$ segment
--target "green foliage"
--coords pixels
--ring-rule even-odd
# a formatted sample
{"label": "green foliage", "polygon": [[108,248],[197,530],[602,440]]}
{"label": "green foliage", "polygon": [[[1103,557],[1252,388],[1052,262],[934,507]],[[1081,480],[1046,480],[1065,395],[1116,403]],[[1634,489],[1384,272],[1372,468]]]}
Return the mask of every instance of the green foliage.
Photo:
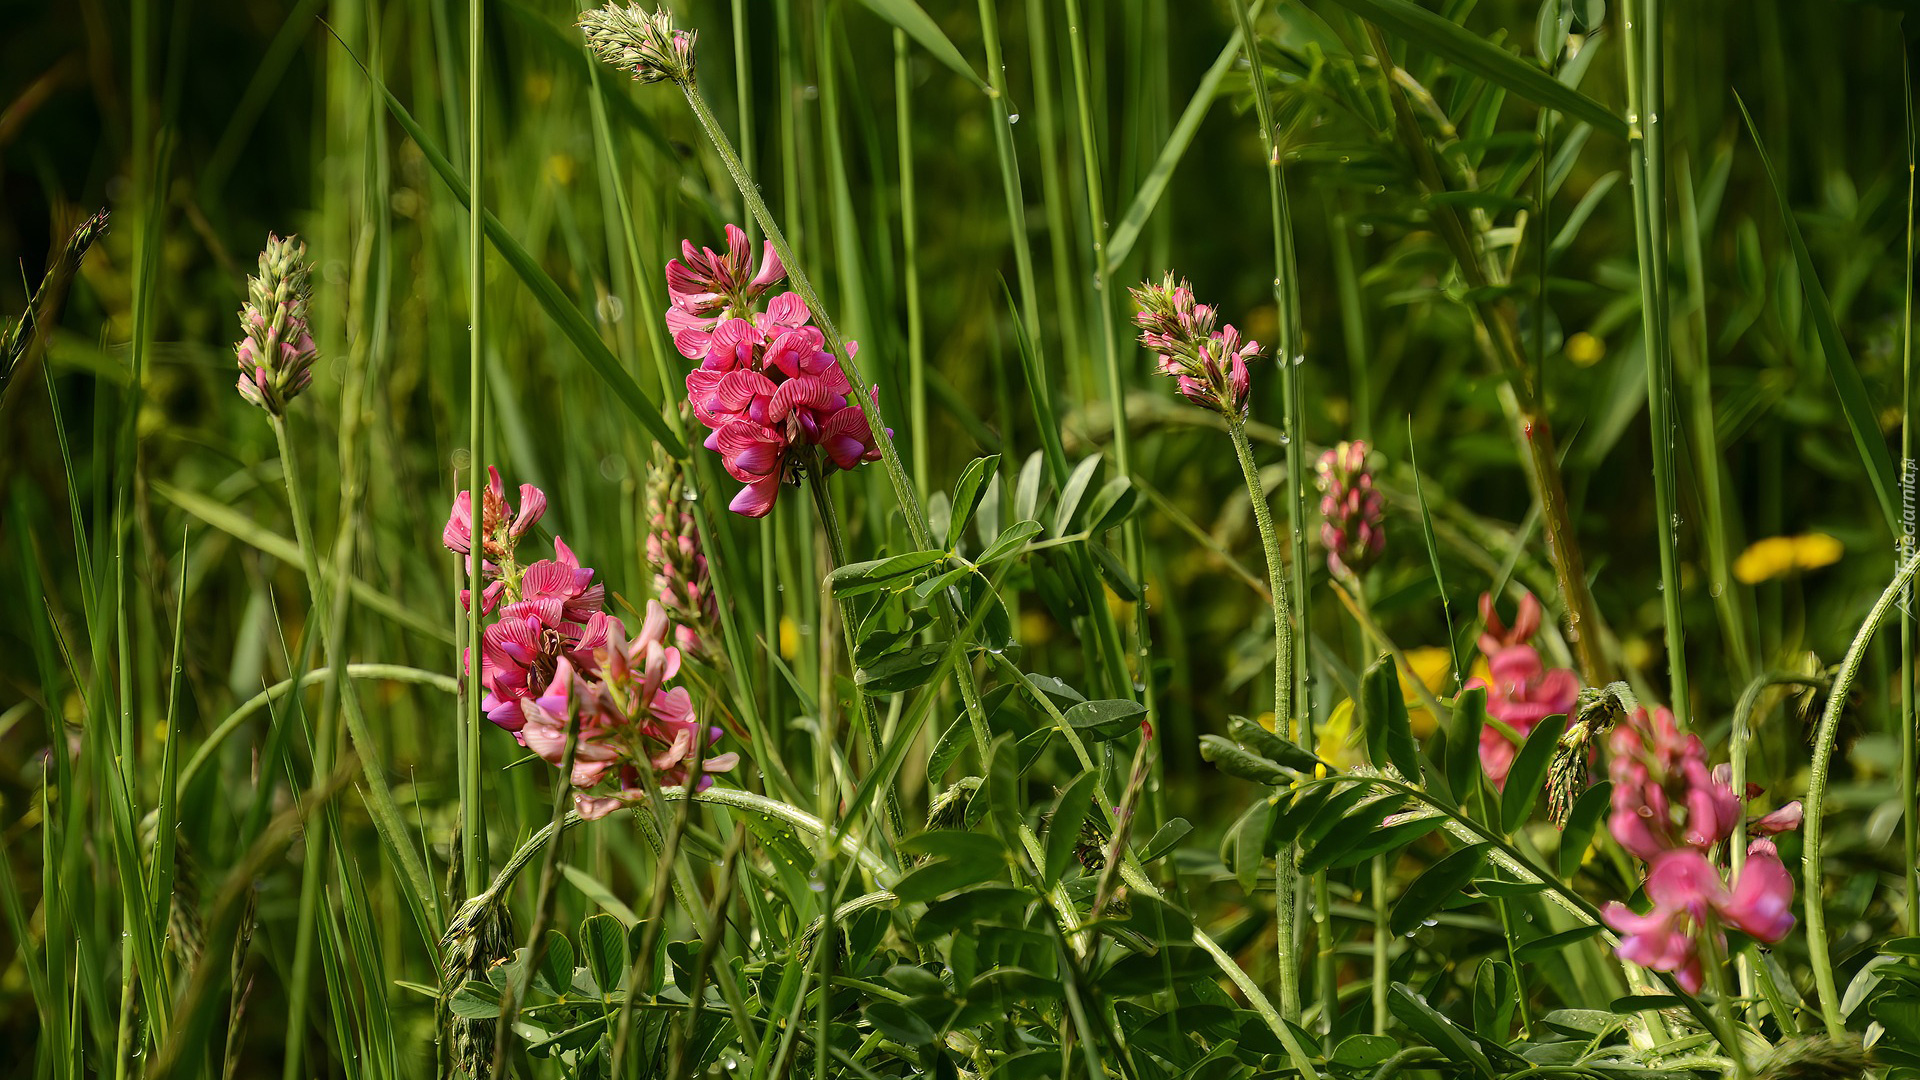
{"label": "green foliage", "polygon": [[[1912,179],[1899,13],[1875,7],[1492,0],[675,2],[701,61],[692,96],[596,62],[560,0],[131,4],[10,6],[0,42],[0,253],[22,271],[0,287],[0,953],[0,1077],[485,1075],[560,1077],[1422,1078],[1920,1076],[1920,901],[1910,623],[1861,627],[1905,525]],[[470,622],[440,529],[480,463],[549,497],[527,546],[577,552],[630,637],[674,584],[664,552],[704,566],[670,678],[736,764],[682,785],[667,765],[635,770],[620,810],[570,802],[550,746],[478,723],[461,660]],[[690,408],[660,267],[734,223],[780,239],[815,324],[846,331],[897,456],[849,470],[782,461],[799,480],[760,522],[727,512],[738,489]],[[1733,931],[1701,991],[1619,960],[1605,905],[1646,909],[1646,866],[1614,839],[1613,732],[1640,708],[1675,698],[1712,759],[1763,791],[1746,817],[1807,797],[1818,833],[1774,835],[1806,926],[1766,949]],[[277,431],[234,393],[233,313],[265,234],[298,232],[313,257],[314,380]],[[1136,347],[1124,286],[1171,271],[1251,343],[1245,417],[1193,407]],[[1363,575],[1326,568],[1310,465],[1328,445],[1367,439],[1387,550]],[[1501,613],[1538,598],[1537,666],[1577,672],[1580,697],[1526,714],[1474,608],[1483,593]],[[1672,465],[1672,513],[1655,512],[1648,471]],[[1754,837],[1734,832],[1710,847],[1718,867]],[[1272,627],[1299,634],[1289,671]]]}

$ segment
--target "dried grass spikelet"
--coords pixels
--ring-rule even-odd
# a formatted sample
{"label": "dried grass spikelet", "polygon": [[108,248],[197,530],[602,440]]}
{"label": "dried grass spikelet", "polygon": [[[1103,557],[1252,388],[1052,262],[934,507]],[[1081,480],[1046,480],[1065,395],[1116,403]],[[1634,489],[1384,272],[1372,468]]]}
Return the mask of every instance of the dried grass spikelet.
{"label": "dried grass spikelet", "polygon": [[[468,980],[484,980],[490,967],[513,954],[515,947],[511,913],[499,895],[488,889],[465,902],[451,920],[441,942],[441,995],[444,1003]],[[447,1014],[449,1048],[454,1065],[471,1076],[485,1076],[492,1063],[497,1020],[459,1017]]]}
{"label": "dried grass spikelet", "polygon": [[1820,1036],[1792,1039],[1777,1045],[1756,1067],[1755,1080],[1856,1080],[1866,1075],[1871,1060],[1858,1037],[1848,1033],[1839,1038]]}
{"label": "dried grass spikelet", "polygon": [[1637,699],[1624,682],[1615,682],[1603,688],[1581,689],[1572,718],[1557,744],[1547,777],[1549,817],[1556,827],[1564,828],[1574,804],[1585,789],[1592,746],[1617,722],[1638,707]]}

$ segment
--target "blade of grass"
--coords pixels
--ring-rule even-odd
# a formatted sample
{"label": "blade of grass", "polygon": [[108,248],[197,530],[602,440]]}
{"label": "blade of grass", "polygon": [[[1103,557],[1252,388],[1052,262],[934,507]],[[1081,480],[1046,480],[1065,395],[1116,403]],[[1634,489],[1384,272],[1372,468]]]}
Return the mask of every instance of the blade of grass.
{"label": "blade of grass", "polygon": [[909,35],[938,60],[970,81],[974,86],[990,96],[995,96],[996,91],[985,83],[939,26],[915,0],[861,0],[862,4],[901,31]]}
{"label": "blade of grass", "polygon": [[[297,544],[283,535],[255,522],[228,505],[210,497],[180,488],[164,480],[153,478],[147,482],[152,491],[200,521],[294,567],[300,565],[301,558]],[[455,637],[444,626],[431,621],[385,592],[357,577],[348,577],[348,590],[356,602],[408,629],[447,645],[455,644]]]}
{"label": "blade of grass", "polygon": [[1597,129],[1625,139],[1629,132],[1629,125],[1605,106],[1470,30],[1409,0],[1333,0],[1343,8],[1531,102],[1593,125]]}
{"label": "blade of grass", "polygon": [[1109,238],[1105,259],[1106,275],[1115,274],[1130,253],[1143,227],[1154,210],[1199,127],[1210,111],[1220,85],[1240,54],[1243,42],[1242,31],[1236,28],[1214,62],[1205,73],[1147,175],[1142,181],[1133,201]]}
{"label": "blade of grass", "polygon": [[1774,195],[1798,270],[1801,288],[1821,347],[1821,356],[1833,382],[1841,409],[1888,527],[1896,537],[1903,533],[1899,508],[1899,488],[1895,471],[1862,379],[1842,335],[1783,186],[1742,97],[1734,94]]}
{"label": "blade of grass", "polygon": [[[492,212],[481,210],[484,235],[544,310],[619,401],[669,454],[684,459],[689,455],[683,442],[674,436],[662,419],[661,408],[623,367],[587,319],[532,256],[509,232]],[[362,65],[361,69],[384,98],[389,111],[456,199],[471,210],[469,185],[434,142],[377,75]]]}
{"label": "blade of grass", "polygon": [[1661,39],[1661,11],[1657,0],[1628,0],[1622,20],[1629,116],[1628,144],[1632,179],[1642,330],[1647,372],[1655,509],[1671,709],[1681,730],[1690,730],[1691,697],[1688,690],[1680,572],[1677,549],[1679,527],[1674,452],[1678,426],[1673,415],[1673,376],[1667,282],[1669,257],[1666,239],[1663,134],[1657,115],[1664,108]]}

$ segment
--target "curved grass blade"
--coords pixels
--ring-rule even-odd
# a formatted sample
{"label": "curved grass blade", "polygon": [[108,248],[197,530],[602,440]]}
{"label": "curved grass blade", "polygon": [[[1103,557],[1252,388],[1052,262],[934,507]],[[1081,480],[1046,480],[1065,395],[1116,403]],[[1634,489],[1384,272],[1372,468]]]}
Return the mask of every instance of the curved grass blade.
{"label": "curved grass blade", "polygon": [[[586,318],[526,249],[513,238],[490,210],[485,215],[485,236],[592,368],[663,449],[678,459],[688,458],[685,442],[670,430],[659,406],[624,368]],[[361,70],[380,93],[392,115],[458,201],[465,207],[471,198],[466,182],[448,159],[380,78],[360,63]],[[359,65],[359,59],[343,42],[339,43]]]}
{"label": "curved grass blade", "polygon": [[1553,109],[1625,140],[1629,130],[1625,121],[1600,102],[1566,85],[1535,66],[1448,19],[1424,9],[1409,0],[1335,0],[1339,4],[1360,17],[1542,107]]}
{"label": "curved grass blade", "polygon": [[1903,535],[1895,470],[1861,377],[1837,325],[1831,306],[1778,176],[1743,97],[1734,94],[1778,204],[1783,225],[1791,245],[1799,273],[1800,280],[1828,372],[1833,381],[1846,420],[1890,529],[1896,536]]}
{"label": "curved grass blade", "polygon": [[915,0],[862,0],[863,5],[913,38],[938,60],[965,77],[978,88],[992,96],[993,92],[937,24]]}
{"label": "curved grass blade", "polygon": [[1236,60],[1241,49],[1242,35],[1236,29],[1212,66],[1207,70],[1149,172],[1142,181],[1132,203],[1108,240],[1106,274],[1113,275],[1130,253],[1144,225],[1156,206],[1198,128],[1210,110],[1220,84]]}

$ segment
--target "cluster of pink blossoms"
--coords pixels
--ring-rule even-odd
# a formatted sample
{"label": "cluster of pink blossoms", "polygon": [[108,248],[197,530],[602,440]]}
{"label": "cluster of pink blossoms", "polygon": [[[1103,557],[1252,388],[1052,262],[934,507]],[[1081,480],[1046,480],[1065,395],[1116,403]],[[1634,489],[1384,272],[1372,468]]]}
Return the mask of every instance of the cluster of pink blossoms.
{"label": "cluster of pink blossoms", "polygon": [[1159,373],[1176,379],[1179,393],[1193,403],[1233,417],[1243,416],[1247,412],[1250,377],[1247,361],[1259,355],[1261,347],[1256,341],[1242,339],[1234,325],[1216,329],[1218,314],[1214,306],[1198,303],[1188,282],[1166,275],[1160,284],[1147,283],[1129,291],[1139,309],[1135,316],[1141,345],[1155,354]]}
{"label": "cluster of pink blossoms", "polygon": [[[733,768],[738,756],[730,753],[696,761],[722,732],[700,726],[685,688],[663,686],[679,671],[680,651],[669,643],[669,619],[656,601],[651,603],[641,634],[629,643],[623,623],[604,612],[605,590],[559,536],[554,538],[555,557],[521,565],[516,559],[518,542],[545,513],[547,497],[534,485],[521,485],[518,509],[508,502],[499,471],[490,467],[479,523],[483,613],[495,617],[481,632],[482,707],[486,717],[552,765],[564,763],[569,701],[577,700],[580,725],[572,783],[583,790],[614,779],[620,793],[599,798],[576,793],[576,805],[584,817],[599,817],[643,795],[642,768],[651,771],[662,785],[684,784],[698,763],[704,787],[710,773]],[[475,522],[469,492],[458,494],[442,536],[445,547],[466,557],[474,552]],[[471,592],[462,591],[463,604],[472,604]]]}
{"label": "cluster of pink blossoms", "polygon": [[[855,402],[852,385],[798,295],[784,292],[756,310],[760,297],[785,277],[784,267],[768,242],[756,269],[746,234],[735,225],[726,226],[727,250],[721,254],[683,242],[683,257],[667,264],[666,277],[671,305],[665,319],[681,354],[700,363],[687,377],[688,398],[696,418],[711,431],[703,445],[719,453],[730,476],[747,486],[730,501],[731,510],[751,518],[770,513],[781,483],[797,483],[802,469],[852,469],[881,455],[864,408]],[[857,353],[857,343],[847,342],[849,356]]]}
{"label": "cluster of pink blossoms", "polygon": [[1723,764],[1709,770],[1700,738],[1679,733],[1671,713],[1662,707],[1650,715],[1641,708],[1611,734],[1609,773],[1613,784],[1609,830],[1622,847],[1648,865],[1645,891],[1653,909],[1643,916],[1615,901],[1602,914],[1608,925],[1624,935],[1618,955],[1650,969],[1672,973],[1687,992],[1699,992],[1705,979],[1700,944],[1706,934],[1724,951],[1723,927],[1732,927],[1768,945],[1780,941],[1796,924],[1790,909],[1794,886],[1769,837],[1800,826],[1802,805],[1794,801],[1747,824],[1752,840],[1743,866],[1730,884],[1712,856],[1733,834],[1756,787],[1739,794],[1731,786],[1731,767]]}
{"label": "cluster of pink blossoms", "polygon": [[[1487,713],[1523,740],[1547,716],[1569,714],[1578,700],[1579,681],[1571,670],[1547,668],[1539,653],[1529,642],[1540,628],[1542,611],[1532,594],[1524,594],[1511,628],[1500,620],[1491,594],[1482,594],[1479,607],[1486,627],[1477,642],[1487,662],[1489,677],[1469,679],[1468,687],[1483,686],[1487,689]],[[1503,788],[1519,747],[1506,733],[1490,726],[1482,729],[1479,751],[1485,772],[1498,788]]]}
{"label": "cluster of pink blossoms", "polygon": [[1329,568],[1336,576],[1364,571],[1382,556],[1385,542],[1383,502],[1367,463],[1368,444],[1359,440],[1341,443],[1324,453],[1315,466],[1322,497],[1321,508],[1323,516],[1322,541],[1327,550]]}
{"label": "cluster of pink blossoms", "polygon": [[240,373],[236,388],[244,399],[274,415],[283,415],[288,403],[310,386],[317,350],[309,332],[310,268],[305,261],[306,246],[293,237],[283,239],[271,233],[259,259],[259,274],[249,277],[248,300],[238,314],[244,337],[234,348]]}

